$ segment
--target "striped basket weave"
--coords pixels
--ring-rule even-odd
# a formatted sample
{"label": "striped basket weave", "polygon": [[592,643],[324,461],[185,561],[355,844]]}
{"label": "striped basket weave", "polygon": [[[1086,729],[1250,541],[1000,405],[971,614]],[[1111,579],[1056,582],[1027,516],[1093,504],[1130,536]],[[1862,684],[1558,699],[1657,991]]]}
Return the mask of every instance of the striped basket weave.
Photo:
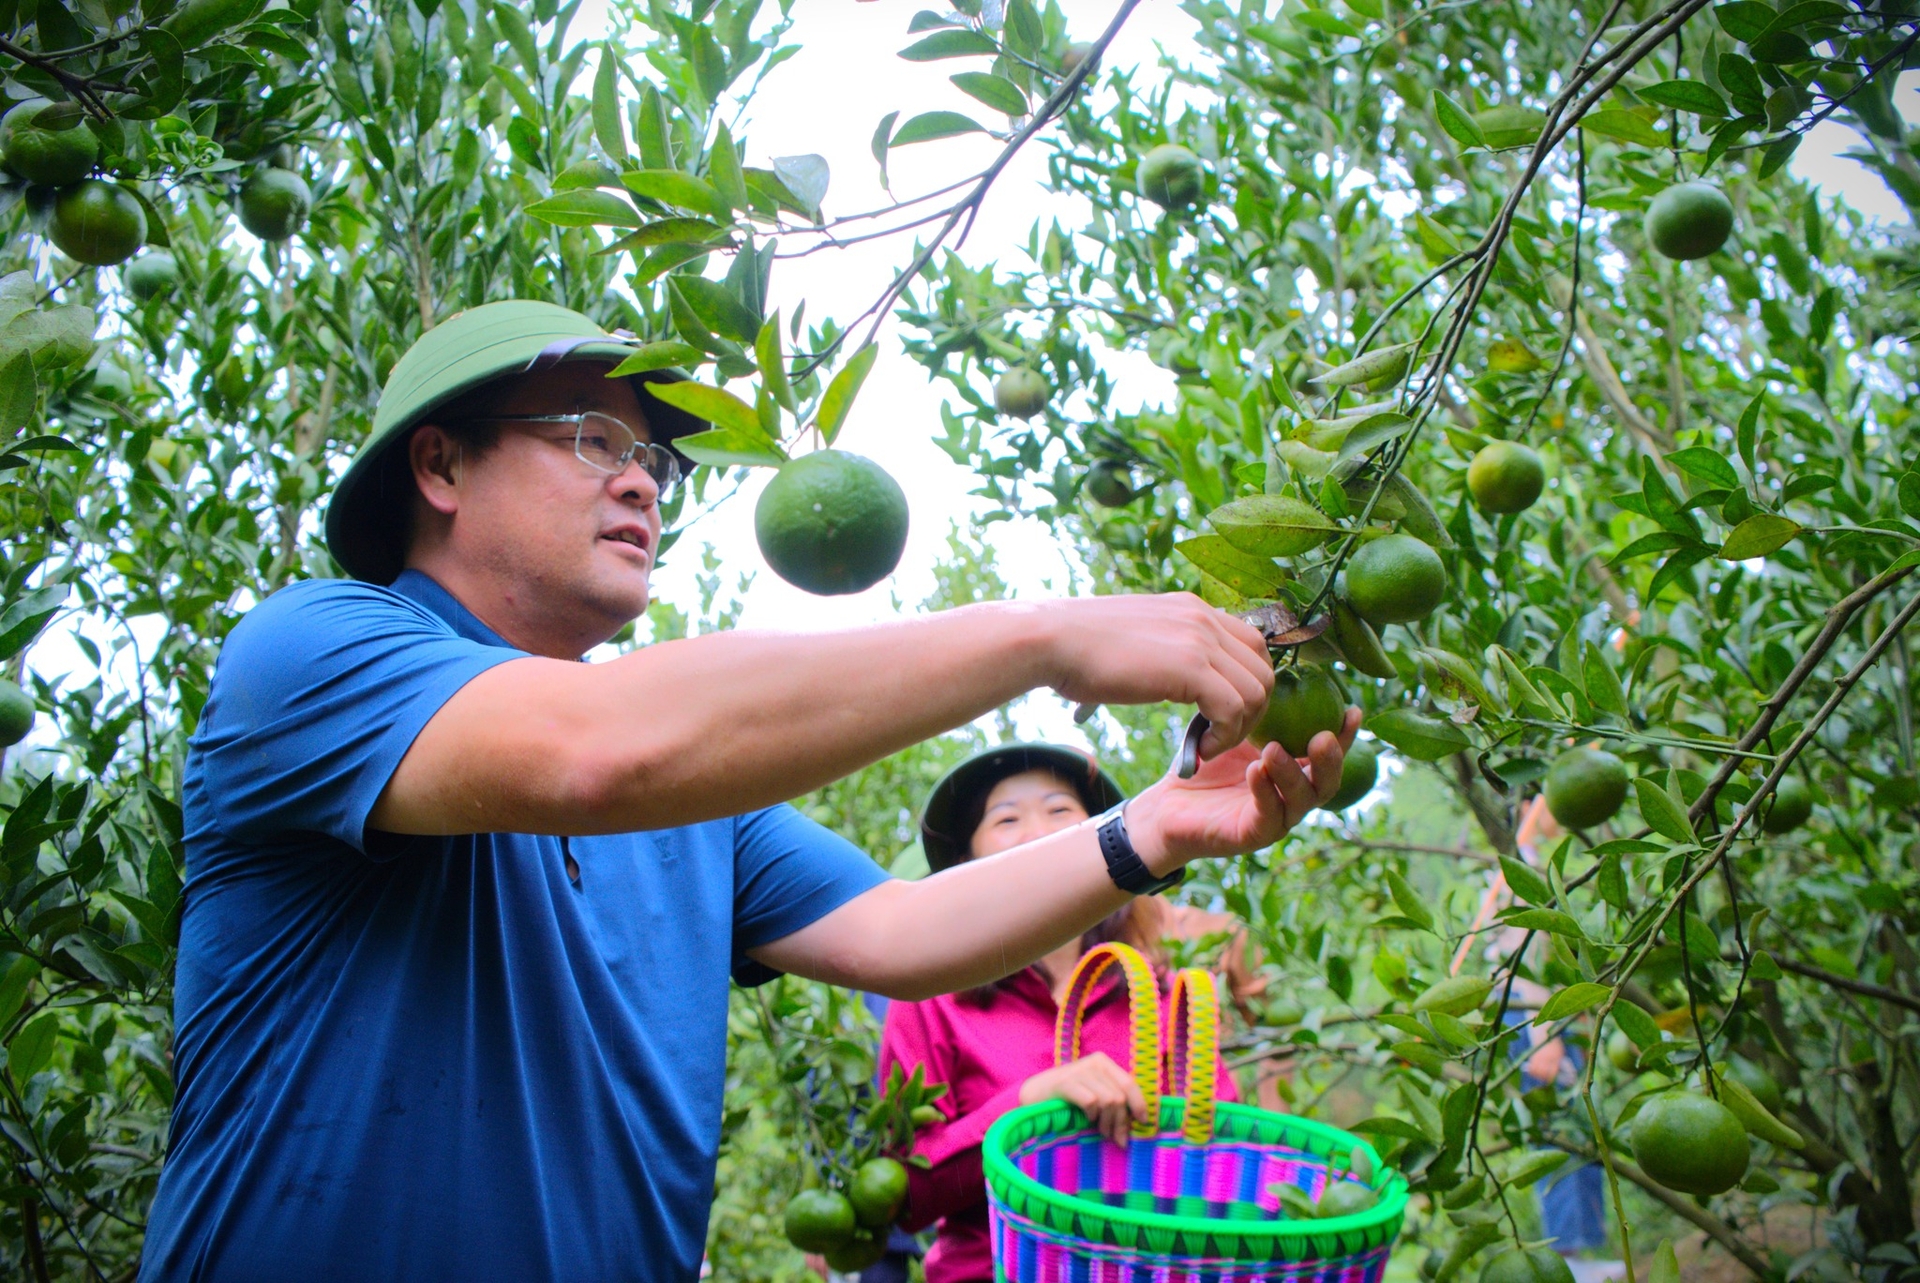
{"label": "striped basket weave", "polygon": [[[1177,973],[1172,1000],[1173,1035],[1166,1056],[1170,1094],[1162,1095],[1161,1010],[1152,971],[1137,951],[1117,942],[1088,951],[1073,976],[1056,1031],[1056,1063],[1077,1059],[1083,1014],[1098,980],[1114,965],[1121,969],[1129,990],[1133,1072],[1150,1107],[1124,1150],[1103,1138],[1076,1107],[1055,1100],[1013,1110],[995,1123],[983,1142],[997,1283],[1379,1283],[1407,1204],[1407,1182],[1358,1137],[1310,1120],[1213,1100],[1218,1050],[1218,1002],[1210,975],[1194,969]],[[1358,1215],[1322,1220],[1285,1219],[1277,1188],[1290,1183],[1315,1199],[1330,1181],[1356,1179],[1345,1168],[1356,1146],[1372,1161],[1378,1204]]]}

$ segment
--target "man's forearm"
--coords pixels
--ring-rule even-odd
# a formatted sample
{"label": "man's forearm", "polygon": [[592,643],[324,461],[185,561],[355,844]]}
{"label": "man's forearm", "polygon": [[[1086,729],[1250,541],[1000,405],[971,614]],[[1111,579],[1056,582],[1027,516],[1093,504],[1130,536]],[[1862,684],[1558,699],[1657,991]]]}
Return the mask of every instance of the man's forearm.
{"label": "man's forearm", "polygon": [[965,989],[1011,974],[1080,935],[1131,899],[1112,883],[1098,845],[1095,819],[994,856],[968,862],[919,882],[886,882],[788,937],[753,952],[755,957],[778,969],[909,1001]]}
{"label": "man's forearm", "polygon": [[[990,604],[859,629],[817,634],[729,632],[651,646],[606,664],[592,666],[535,658],[506,663],[475,678],[430,722],[383,796],[372,822],[385,831],[430,834],[510,830],[575,835],[668,827],[740,813],[807,792],[889,754],[967,722],[1048,680],[1049,636],[1042,613],[1016,604]],[[513,761],[499,761],[501,737],[508,737]]]}

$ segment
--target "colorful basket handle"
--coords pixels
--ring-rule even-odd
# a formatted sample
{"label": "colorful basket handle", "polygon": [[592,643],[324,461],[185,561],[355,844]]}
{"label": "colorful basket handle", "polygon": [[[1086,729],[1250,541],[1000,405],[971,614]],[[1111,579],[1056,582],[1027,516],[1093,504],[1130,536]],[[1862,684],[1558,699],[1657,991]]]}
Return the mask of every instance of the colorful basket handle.
{"label": "colorful basket handle", "polygon": [[[1146,1116],[1132,1125],[1133,1136],[1150,1137],[1158,1132],[1163,1060],[1161,1052],[1162,1011],[1153,970],[1139,951],[1123,943],[1109,942],[1086,952],[1072,974],[1056,1026],[1055,1065],[1070,1063],[1081,1056],[1081,1035],[1086,1009],[1097,984],[1112,966],[1119,965],[1128,987],[1130,1031],[1130,1071],[1147,1103]],[[1173,1064],[1172,1092],[1188,1096],[1182,1134],[1192,1143],[1203,1143],[1212,1137],[1218,1052],[1219,1002],[1211,975],[1190,968],[1177,974],[1173,995],[1174,1042],[1167,1053]]]}
{"label": "colorful basket handle", "polygon": [[1094,947],[1082,956],[1070,979],[1067,994],[1058,1014],[1055,1044],[1055,1065],[1067,1064],[1081,1056],[1081,1035],[1085,1012],[1096,985],[1111,967],[1119,965],[1128,988],[1131,1044],[1129,1069],[1146,1100],[1146,1116],[1132,1124],[1132,1135],[1149,1138],[1159,1130],[1161,1015],[1157,986],[1150,966],[1138,951],[1123,943],[1111,942]]}
{"label": "colorful basket handle", "polygon": [[1220,1007],[1213,975],[1199,968],[1186,968],[1176,974],[1171,999],[1171,1035],[1167,1053],[1169,1094],[1186,1097],[1183,1133],[1188,1143],[1203,1144],[1212,1139],[1219,1044]]}

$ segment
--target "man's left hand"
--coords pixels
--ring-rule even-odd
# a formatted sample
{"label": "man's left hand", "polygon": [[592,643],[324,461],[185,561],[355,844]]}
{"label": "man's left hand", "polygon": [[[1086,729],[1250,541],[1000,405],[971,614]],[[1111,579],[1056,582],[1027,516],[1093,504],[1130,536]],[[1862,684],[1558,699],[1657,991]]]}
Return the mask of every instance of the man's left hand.
{"label": "man's left hand", "polygon": [[1277,742],[1258,749],[1246,741],[1204,763],[1192,778],[1183,780],[1171,773],[1130,801],[1126,813],[1129,835],[1144,864],[1158,875],[1195,859],[1243,854],[1278,842],[1312,810],[1328,801],[1338,789],[1345,755],[1361,722],[1360,709],[1349,708],[1339,736],[1323,731],[1312,739],[1306,759],[1295,759]]}

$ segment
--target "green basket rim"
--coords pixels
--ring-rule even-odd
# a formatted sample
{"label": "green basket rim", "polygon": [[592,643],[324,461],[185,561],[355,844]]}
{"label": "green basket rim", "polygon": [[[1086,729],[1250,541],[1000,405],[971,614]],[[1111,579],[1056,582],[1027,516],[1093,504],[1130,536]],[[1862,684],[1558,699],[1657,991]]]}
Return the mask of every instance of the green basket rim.
{"label": "green basket rim", "polygon": [[[1386,1166],[1373,1146],[1363,1138],[1315,1120],[1230,1102],[1216,1102],[1218,1116],[1246,1115],[1250,1122],[1277,1118],[1283,1127],[1318,1138],[1346,1152],[1359,1145],[1375,1164],[1376,1176],[1370,1187],[1382,1195],[1376,1206],[1348,1216],[1311,1221],[1277,1218],[1268,1222],[1185,1216],[1123,1208],[1054,1190],[1021,1172],[1008,1156],[1007,1134],[1031,1119],[1054,1113],[1077,1121],[1074,1131],[1087,1125],[1085,1115],[1076,1107],[1057,1099],[1016,1108],[993,1123],[982,1142],[983,1163],[990,1190],[997,1183],[1018,1190],[1061,1211],[1132,1226],[1191,1234],[1226,1232],[1249,1239],[1310,1243],[1347,1232],[1376,1232],[1390,1227],[1396,1235],[1409,1201],[1408,1181],[1399,1172]],[[1178,1131],[1185,1105],[1183,1097],[1161,1097],[1160,1133]]]}

